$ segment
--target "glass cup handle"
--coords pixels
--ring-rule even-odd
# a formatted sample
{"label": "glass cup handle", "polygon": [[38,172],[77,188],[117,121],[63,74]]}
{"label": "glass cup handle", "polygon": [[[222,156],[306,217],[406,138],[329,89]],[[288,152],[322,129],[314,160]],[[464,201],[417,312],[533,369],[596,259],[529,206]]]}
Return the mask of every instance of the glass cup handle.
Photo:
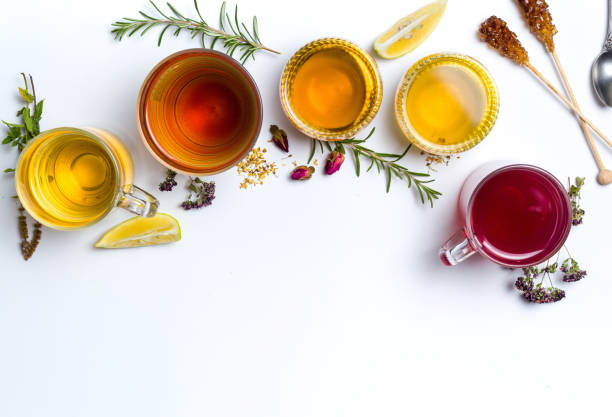
{"label": "glass cup handle", "polygon": [[473,255],[476,251],[472,246],[465,232],[465,229],[462,228],[446,241],[439,251],[440,260],[447,266],[454,266]]}
{"label": "glass cup handle", "polygon": [[159,206],[159,201],[152,195],[135,185],[129,184],[124,187],[120,192],[118,199],[117,206],[125,209],[140,216],[151,217],[155,215]]}

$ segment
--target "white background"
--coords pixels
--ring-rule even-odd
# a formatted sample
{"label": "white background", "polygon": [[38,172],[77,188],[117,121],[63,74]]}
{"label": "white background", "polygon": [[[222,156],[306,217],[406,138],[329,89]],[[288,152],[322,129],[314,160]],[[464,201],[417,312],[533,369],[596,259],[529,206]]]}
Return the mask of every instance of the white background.
{"label": "white background", "polygon": [[[435,33],[415,52],[394,61],[378,60],[386,91],[370,145],[382,151],[401,151],[406,143],[393,119],[393,96],[401,76],[415,61],[432,52],[453,51],[473,55],[491,69],[500,87],[501,113],[493,132],[482,144],[435,172],[435,186],[445,194],[433,209],[421,206],[402,182],[395,181],[387,195],[383,177],[372,172],[356,179],[350,158],[339,173],[329,178],[320,170],[309,183],[288,181],[289,165],[259,188],[243,191],[235,169],[215,177],[218,195],[211,207],[187,213],[178,208],[184,190],[158,194],[164,210],[182,223],[183,241],[169,246],[113,251],[94,250],[93,244],[105,230],[130,216],[118,210],[92,228],[74,232],[44,231],[39,249],[27,264],[19,254],[12,175],[0,176],[0,417],[384,416],[525,415],[607,415],[612,384],[611,338],[610,209],[612,190],[595,184],[596,169],[575,119],[530,74],[498,56],[475,38],[478,24],[492,13],[506,18],[530,52],[533,64],[558,83],[550,58],[525,28],[512,1],[450,0],[445,16]],[[152,8],[143,0],[2,1],[0,88],[0,118],[11,120],[19,104],[16,93],[22,71],[34,74],[38,95],[46,99],[42,127],[95,126],[117,132],[132,150],[136,163],[136,184],[154,191],[165,170],[143,148],[136,129],[136,96],[146,74],[159,60],[178,50],[198,45],[187,36],[168,37],[159,49],[154,34],[115,43],[109,33],[111,21]],[[579,175],[588,177],[584,192],[585,224],[573,230],[568,245],[590,274],[583,282],[562,286],[568,298],[554,305],[535,306],[525,303],[512,287],[516,274],[475,257],[455,268],[442,267],[437,258],[438,246],[458,227],[455,206],[459,187],[468,173],[483,162],[498,158],[523,160],[545,167],[562,179]],[[283,55],[260,54],[247,66],[259,84],[264,102],[264,127],[258,144],[269,148],[268,157],[281,163],[306,162],[310,142],[291,128],[279,107],[277,85],[285,61],[302,45],[321,36],[341,36],[367,48],[388,25],[422,5],[422,1],[379,0],[372,2],[310,0],[305,2],[240,1],[242,19],[258,14],[263,41]],[[612,136],[611,110],[598,106],[590,88],[590,65],[605,35],[605,1],[549,1],[560,33],[556,38],[559,53],[585,112]],[[267,127],[274,122],[288,130],[293,159],[282,161],[283,154],[268,143]],[[201,1],[202,13],[215,23],[220,1]],[[13,166],[17,152],[0,148],[0,168]],[[417,170],[425,169],[423,157],[415,150],[403,162]],[[194,15],[189,0],[173,1],[184,14]],[[602,156],[612,167],[612,151],[601,146]]]}

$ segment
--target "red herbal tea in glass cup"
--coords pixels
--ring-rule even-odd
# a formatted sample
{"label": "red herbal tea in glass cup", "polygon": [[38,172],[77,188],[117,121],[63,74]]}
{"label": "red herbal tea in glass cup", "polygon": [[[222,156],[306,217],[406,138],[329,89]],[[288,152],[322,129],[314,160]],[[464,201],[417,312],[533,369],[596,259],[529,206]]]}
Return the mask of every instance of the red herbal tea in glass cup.
{"label": "red herbal tea in glass cup", "polygon": [[440,250],[440,259],[447,265],[455,265],[475,253],[479,253],[495,263],[512,268],[520,268],[539,264],[551,257],[562,247],[568,236],[571,227],[572,209],[566,189],[552,174],[536,166],[520,164],[504,165],[500,163],[486,164],[472,173],[464,183],[459,198],[459,212],[464,227],[449,239]]}
{"label": "red herbal tea in glass cup", "polygon": [[205,49],[189,49],[174,54],[161,61],[146,78],[140,92],[138,102],[138,126],[145,145],[156,159],[170,169],[188,175],[211,175],[231,168],[243,159],[250,152],[260,132],[262,121],[262,104],[260,94],[254,80],[242,65],[225,54]]}

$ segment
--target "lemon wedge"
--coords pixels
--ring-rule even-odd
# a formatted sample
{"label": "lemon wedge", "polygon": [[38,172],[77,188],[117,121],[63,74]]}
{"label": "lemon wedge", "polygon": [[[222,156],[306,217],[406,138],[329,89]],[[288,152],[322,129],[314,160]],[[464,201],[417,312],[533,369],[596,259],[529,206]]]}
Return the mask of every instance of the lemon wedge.
{"label": "lemon wedge", "polygon": [[380,36],[374,43],[374,49],[380,57],[388,59],[396,58],[405,54],[417,48],[433,31],[437,26],[444,13],[447,4],[447,0],[437,0],[425,6],[395,23],[392,27]]}
{"label": "lemon wedge", "polygon": [[135,217],[122,222],[105,233],[102,237],[94,246],[98,248],[127,248],[156,245],[169,243],[177,241],[181,239],[181,233],[178,221],[170,215],[159,213],[152,217]]}

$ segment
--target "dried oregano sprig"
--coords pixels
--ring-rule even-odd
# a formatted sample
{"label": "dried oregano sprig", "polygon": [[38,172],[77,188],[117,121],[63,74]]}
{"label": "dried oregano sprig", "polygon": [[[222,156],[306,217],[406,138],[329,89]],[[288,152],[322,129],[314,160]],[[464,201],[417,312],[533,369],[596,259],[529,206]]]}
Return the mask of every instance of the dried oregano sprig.
{"label": "dried oregano sprig", "polygon": [[[552,282],[551,277],[559,272],[562,274],[562,282],[569,283],[579,281],[587,276],[587,272],[581,269],[577,261],[571,255],[566,247],[564,247],[568,257],[563,261],[560,267],[558,261],[551,264],[547,262],[546,266],[541,268],[535,266],[522,269],[523,275],[518,278],[515,283],[515,288],[521,291],[522,295],[527,301],[540,304],[543,303],[550,303],[559,301],[565,297],[565,291],[555,287]],[[543,285],[546,278],[550,284],[549,288]],[[538,278],[541,280],[536,284]]]}
{"label": "dried oregano sprig", "polygon": [[141,36],[156,26],[164,26],[158,37],[158,46],[160,45],[167,30],[173,28],[173,33],[176,37],[185,29],[193,38],[199,37],[202,47],[206,48],[206,37],[212,39],[208,48],[213,49],[216,43],[220,41],[229,56],[233,56],[237,50],[242,53],[239,59],[244,64],[249,58],[254,57],[254,53],[260,50],[265,50],[277,54],[281,53],[263,45],[260,39],[257,18],[253,17],[251,31],[238,18],[238,9],[236,5],[233,18],[226,10],[226,1],[222,3],[220,14],[219,29],[211,27],[203,18],[199,10],[197,0],[193,0],[198,19],[187,18],[182,14],[171,4],[167,3],[171,13],[165,14],[154,2],[150,0],[151,4],[160,16],[155,16],[139,11],[141,18],[124,18],[113,23],[111,33],[115,35],[115,40],[122,40],[124,36],[130,37],[139,32]]}
{"label": "dried oregano sprig", "polygon": [[570,179],[568,179],[568,193],[570,200],[572,208],[572,224],[575,226],[582,224],[585,212],[580,206],[581,195],[580,193],[585,181],[585,177],[575,177],[575,185],[572,185]]}
{"label": "dried oregano sprig", "polygon": [[[186,198],[181,204],[181,207],[186,210],[197,209],[204,207],[210,206],[215,197],[215,182],[206,182],[197,177],[191,177],[187,189],[190,191]],[[174,170],[167,169],[165,180],[161,182],[158,187],[160,191],[173,191],[173,189],[177,184],[176,178],[177,174]]]}
{"label": "dried oregano sprig", "polygon": [[177,174],[175,171],[168,169],[166,174],[166,178],[159,184],[158,189],[163,192],[166,191],[172,191],[175,185],[176,187],[177,183],[175,179],[175,178]]}
{"label": "dried oregano sprig", "polygon": [[325,145],[330,152],[338,151],[345,155],[348,148],[353,154],[355,161],[357,175],[359,178],[361,171],[361,158],[369,160],[370,164],[366,171],[369,172],[375,165],[378,172],[382,172],[386,174],[386,189],[389,193],[392,177],[394,176],[402,180],[406,180],[409,187],[414,186],[418,192],[422,203],[427,199],[432,207],[435,200],[439,198],[442,194],[426,185],[434,181],[434,179],[425,179],[431,176],[427,173],[415,172],[397,163],[410,151],[412,145],[409,145],[402,154],[383,153],[377,152],[362,145],[374,134],[375,128],[372,129],[365,139],[358,139],[354,138],[331,142],[313,139],[311,153],[308,162],[309,164],[315,154],[318,144],[323,154]]}
{"label": "dried oregano sprig", "polygon": [[[25,104],[16,114],[21,119],[21,123],[10,123],[3,120],[2,123],[8,128],[8,133],[1,144],[9,145],[16,148],[21,152],[28,141],[40,133],[40,127],[39,123],[43,112],[43,104],[44,100],[37,101],[33,79],[30,74],[28,78],[24,73],[21,73],[24,81],[24,88],[19,88],[19,93]],[[39,243],[42,232],[42,226],[39,222],[34,221],[33,231],[31,240],[29,240],[29,232],[25,209],[19,204],[18,209],[19,213],[18,220],[19,231],[21,239],[20,248],[23,257],[26,261],[31,258]],[[16,170],[12,168],[8,168],[3,171],[10,174]]]}
{"label": "dried oregano sprig", "polygon": [[[558,269],[558,262],[552,264],[548,264],[542,268],[535,266],[522,269],[523,275],[518,278],[515,283],[515,288],[521,292],[524,299],[530,302],[540,304],[547,303],[551,303],[559,301],[565,297],[565,291],[555,287],[552,282],[551,275],[556,273]],[[551,287],[544,287],[544,281],[547,277]],[[537,278],[540,278],[540,282],[536,284]]]}
{"label": "dried oregano sprig", "polygon": [[185,201],[181,205],[185,210],[198,209],[204,207],[210,206],[215,196],[215,182],[206,182],[197,177],[190,179],[190,183],[188,186],[190,193]]}

